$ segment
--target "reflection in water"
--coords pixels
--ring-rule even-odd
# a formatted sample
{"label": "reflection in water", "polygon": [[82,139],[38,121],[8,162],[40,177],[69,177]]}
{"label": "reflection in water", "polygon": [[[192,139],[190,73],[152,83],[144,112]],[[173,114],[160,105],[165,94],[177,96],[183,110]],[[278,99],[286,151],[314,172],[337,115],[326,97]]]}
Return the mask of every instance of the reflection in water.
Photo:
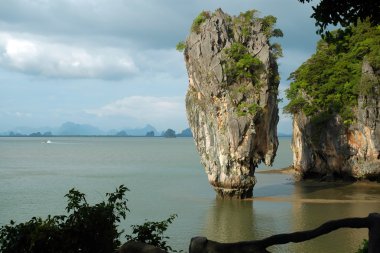
{"label": "reflection in water", "polygon": [[[312,229],[317,227],[323,223],[330,220],[351,217],[363,217],[372,212],[380,212],[380,202],[378,202],[380,194],[380,186],[375,184],[359,183],[351,184],[343,183],[303,182],[295,184],[293,197],[297,199],[327,199],[333,201],[324,203],[312,203],[294,202],[292,211],[293,213],[293,231]],[[368,237],[368,229],[341,229],[331,233],[306,242],[293,245],[294,252],[340,252],[356,252],[362,240]],[[339,200],[334,203],[334,199]]]}
{"label": "reflection in water", "polygon": [[224,242],[231,242],[245,240],[252,240],[255,236],[253,214],[252,202],[246,201],[222,199],[216,198],[213,205],[210,209],[207,216],[207,221],[205,221],[204,234],[208,239]]}
{"label": "reflection in water", "polygon": [[[268,202],[254,203],[253,201],[216,199],[213,205],[210,209],[207,216],[207,220],[202,234],[212,240],[223,242],[231,242],[262,239],[276,233],[287,231],[290,226],[291,228],[291,219],[284,219],[284,214],[288,214],[291,209],[289,203],[272,203]],[[276,252],[277,247],[272,247],[273,252]]]}
{"label": "reflection in water", "polygon": [[[347,184],[339,183],[304,182],[291,184],[293,192],[277,191],[279,189],[289,189],[289,183],[284,187],[273,185],[273,189],[278,189],[271,192],[266,188],[259,191],[266,194],[249,201],[215,199],[208,212],[207,219],[204,223],[203,235],[212,240],[227,242],[261,239],[278,233],[288,233],[313,229],[330,220],[351,217],[363,217],[372,212],[380,212],[380,185],[363,183]],[[345,252],[355,252],[363,239],[367,238],[368,229],[341,229],[331,233],[303,243],[281,245],[269,248],[271,252],[281,253],[290,252],[326,253]],[[272,202],[270,196],[277,200]],[[274,195],[266,195],[270,192]]]}

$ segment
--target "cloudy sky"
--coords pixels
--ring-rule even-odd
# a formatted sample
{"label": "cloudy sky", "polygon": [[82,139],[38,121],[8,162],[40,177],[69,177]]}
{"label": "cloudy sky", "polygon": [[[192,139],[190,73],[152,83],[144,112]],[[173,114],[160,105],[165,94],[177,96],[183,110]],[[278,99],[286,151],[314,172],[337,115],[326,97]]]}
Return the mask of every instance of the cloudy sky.
{"label": "cloudy sky", "polygon": [[[280,61],[281,91],[289,85],[287,78],[290,72],[294,70],[313,53],[318,38],[315,34],[314,22],[310,17],[312,11],[310,5],[304,5],[295,0],[0,0],[0,132],[22,126],[33,127],[56,127],[67,121],[97,126],[103,130],[142,127],[149,123],[161,130],[171,127],[177,131],[184,129],[188,126],[185,113],[184,98],[187,87],[187,75],[182,54],[175,50],[176,43],[186,38],[193,19],[203,10],[214,10],[220,7],[226,12],[235,15],[250,9],[257,9],[264,15],[275,15],[278,19],[278,27],[284,31],[284,37],[278,41],[283,45],[284,56]],[[279,132],[291,132],[291,118],[282,116],[279,125]]]}

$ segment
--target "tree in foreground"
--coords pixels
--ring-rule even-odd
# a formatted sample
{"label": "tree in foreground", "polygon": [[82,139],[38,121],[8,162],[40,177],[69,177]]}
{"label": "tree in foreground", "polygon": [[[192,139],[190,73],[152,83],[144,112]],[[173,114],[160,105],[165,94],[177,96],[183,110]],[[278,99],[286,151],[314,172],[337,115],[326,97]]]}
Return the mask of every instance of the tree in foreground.
{"label": "tree in foreground", "polygon": [[[33,217],[32,219],[24,223],[17,224],[12,220],[9,225],[2,226],[0,229],[0,253],[75,253],[79,252],[86,253],[108,253],[115,252],[120,246],[120,242],[119,238],[124,231],[119,229],[119,224],[121,220],[126,218],[126,215],[129,210],[127,206],[127,201],[125,194],[128,188],[121,184],[113,193],[106,193],[107,200],[94,205],[89,205],[84,194],[75,189],[71,189],[65,196],[69,200],[66,209],[69,215],[49,216],[45,219]],[[169,238],[162,235],[176,216],[172,215],[169,219],[161,222],[147,222],[142,225],[133,225],[133,233],[139,236],[129,236],[127,239],[139,240],[167,250],[172,250],[165,240]]]}
{"label": "tree in foreground", "polygon": [[[322,34],[325,32],[328,25],[340,25],[343,27],[347,27],[352,24],[356,25],[358,21],[363,21],[368,19],[372,25],[380,25],[380,0],[321,0],[317,5],[312,8],[314,12],[311,17],[316,20],[316,26],[320,27],[317,33]],[[308,2],[312,2],[312,0],[298,0],[302,3]]]}

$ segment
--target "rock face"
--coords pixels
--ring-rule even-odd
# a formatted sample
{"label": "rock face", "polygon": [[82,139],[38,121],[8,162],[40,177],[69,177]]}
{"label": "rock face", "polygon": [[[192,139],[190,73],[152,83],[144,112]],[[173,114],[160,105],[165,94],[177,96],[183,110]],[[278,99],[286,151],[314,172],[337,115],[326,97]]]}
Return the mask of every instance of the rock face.
{"label": "rock face", "polygon": [[186,46],[184,54],[189,78],[189,84],[186,99],[186,107],[188,119],[195,142],[210,183],[214,188],[219,196],[243,198],[252,196],[252,191],[256,181],[254,175],[255,169],[259,163],[263,161],[267,164],[271,164],[275,156],[278,144],[277,134],[278,112],[277,100],[278,80],[277,64],[269,40],[273,30],[271,26],[275,21],[275,17],[269,28],[264,19],[254,17],[254,11],[241,14],[237,17],[231,17],[219,9],[213,13],[203,12],[194,22],[192,30],[186,41]]}
{"label": "rock face", "polygon": [[300,173],[301,177],[326,177],[326,179],[332,179],[336,177],[351,177],[359,179],[364,178],[377,178],[380,174],[380,96],[379,73],[376,73],[367,61],[363,61],[362,68],[361,83],[368,79],[376,84],[367,95],[359,95],[357,108],[352,108],[355,112],[356,122],[348,127],[343,124],[341,117],[337,115],[331,119],[319,130],[318,139],[315,140],[316,127],[311,123],[310,118],[306,117],[304,113],[300,112],[294,113],[293,126],[293,138],[292,143],[294,168]]}

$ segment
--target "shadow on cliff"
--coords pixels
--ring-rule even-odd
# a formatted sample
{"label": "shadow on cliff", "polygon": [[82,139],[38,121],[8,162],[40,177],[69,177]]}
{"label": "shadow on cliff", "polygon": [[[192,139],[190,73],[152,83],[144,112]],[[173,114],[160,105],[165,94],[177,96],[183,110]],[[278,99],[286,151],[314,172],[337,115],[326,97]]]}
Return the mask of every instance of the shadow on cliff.
{"label": "shadow on cliff", "polygon": [[323,184],[327,187],[332,187],[341,185],[345,183],[349,184],[356,181],[351,158],[353,151],[348,142],[350,132],[344,124],[340,116],[335,114],[323,113],[313,117],[307,117],[302,114],[295,118],[297,125],[301,126],[301,143],[302,147],[298,156],[298,160],[295,166],[302,168],[302,179],[306,180],[309,179],[319,181],[319,184]]}

